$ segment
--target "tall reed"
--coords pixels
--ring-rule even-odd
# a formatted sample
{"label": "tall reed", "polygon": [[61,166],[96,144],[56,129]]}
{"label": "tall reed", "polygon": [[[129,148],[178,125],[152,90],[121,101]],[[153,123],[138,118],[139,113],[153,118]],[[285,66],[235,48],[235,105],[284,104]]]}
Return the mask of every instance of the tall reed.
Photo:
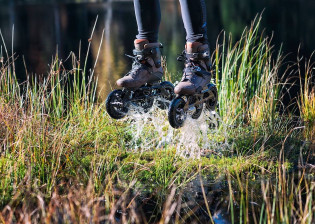
{"label": "tall reed", "polygon": [[[234,43],[231,34],[227,38],[224,32],[218,40],[214,57],[216,80],[219,93],[219,104],[220,114],[226,124],[247,123],[257,125],[264,123],[272,125],[277,113],[276,109],[279,102],[279,95],[281,86],[279,82],[279,71],[282,61],[282,57],[280,52],[274,58],[274,51],[271,42],[272,38],[264,37],[264,33],[259,33],[259,28],[262,17],[260,16],[253,21],[250,27],[245,29],[239,41]],[[223,38],[222,43],[220,42],[220,38]]]}
{"label": "tall reed", "polygon": [[[301,117],[304,123],[305,127],[305,131],[304,131],[306,139],[313,142],[314,145],[315,143],[315,83],[314,72],[315,66],[313,62],[312,61],[312,55],[309,60],[305,62],[304,73],[304,75],[302,75],[302,68],[300,68],[300,60],[298,63],[298,69],[300,85],[300,96],[298,100],[298,104],[300,111]],[[304,77],[304,82],[303,80]]]}

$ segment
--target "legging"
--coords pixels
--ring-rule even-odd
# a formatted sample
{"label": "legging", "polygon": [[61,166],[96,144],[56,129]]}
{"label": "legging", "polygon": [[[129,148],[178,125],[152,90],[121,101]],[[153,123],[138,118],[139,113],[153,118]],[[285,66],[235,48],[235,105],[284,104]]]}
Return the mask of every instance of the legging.
{"label": "legging", "polygon": [[[206,11],[205,2],[204,0],[178,0],[180,1],[182,17],[186,32],[186,42],[199,42],[206,43],[207,41]],[[159,0],[134,0],[134,5],[136,17],[138,28],[138,35],[135,37],[138,39],[146,39],[153,43],[158,41],[158,34],[161,17],[160,4]]]}

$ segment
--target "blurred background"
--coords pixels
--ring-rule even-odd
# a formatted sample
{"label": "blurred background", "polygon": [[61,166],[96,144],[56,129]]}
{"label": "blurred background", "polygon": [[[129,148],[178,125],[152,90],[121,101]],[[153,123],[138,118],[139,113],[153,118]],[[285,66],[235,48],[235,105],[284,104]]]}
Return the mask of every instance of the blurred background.
{"label": "blurred background", "polygon": [[[7,47],[10,52],[15,52],[18,57],[16,64],[17,77],[22,81],[26,78],[26,74],[32,75],[37,74],[48,74],[49,65],[58,51],[59,58],[66,59],[72,51],[79,57],[79,50],[81,46],[81,61],[85,56],[90,35],[97,16],[98,20],[96,27],[88,62],[88,68],[92,68],[97,57],[98,50],[102,35],[102,31],[105,30],[103,42],[95,72],[98,77],[100,96],[105,97],[111,89],[111,85],[129,69],[131,62],[124,54],[132,54],[133,44],[137,29],[133,8],[133,2],[129,0],[69,0],[65,1],[59,0],[0,0],[0,27]],[[208,32],[211,49],[215,48],[217,38],[222,30],[233,35],[233,40],[237,40],[241,35],[245,27],[249,25],[256,15],[264,11],[261,28],[265,30],[265,34],[269,36],[273,35],[273,42],[276,51],[282,46],[283,53],[288,55],[286,61],[296,61],[298,50],[300,45],[300,54],[308,58],[315,49],[315,0],[206,0],[208,16]],[[179,0],[161,0],[162,20],[159,39],[164,45],[163,52],[167,59],[168,69],[172,74],[180,76],[182,64],[176,61],[176,57],[183,50],[185,42],[185,32],[181,18]],[[0,40],[0,53],[4,54],[3,44]],[[25,66],[22,60],[23,56],[25,60]],[[12,35],[14,40],[12,49]],[[14,24],[14,36],[12,33]]]}

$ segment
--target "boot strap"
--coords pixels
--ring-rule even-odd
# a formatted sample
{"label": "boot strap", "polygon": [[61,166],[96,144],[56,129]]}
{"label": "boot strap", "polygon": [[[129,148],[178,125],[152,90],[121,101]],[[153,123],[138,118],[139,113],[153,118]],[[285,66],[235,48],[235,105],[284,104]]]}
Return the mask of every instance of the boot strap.
{"label": "boot strap", "polygon": [[184,69],[184,73],[187,74],[195,75],[200,76],[204,78],[208,77],[206,76],[211,76],[211,73],[206,71],[206,70],[203,69],[198,66],[194,66],[196,67],[192,67],[186,68]]}
{"label": "boot strap", "polygon": [[146,48],[142,50],[133,49],[135,50],[133,50],[133,54],[136,56],[141,56],[145,57],[150,56],[155,54],[160,53],[160,49],[164,47],[163,46],[162,44],[158,44],[160,45],[156,47]]}
{"label": "boot strap", "polygon": [[134,55],[137,56],[149,56],[155,54],[159,52],[159,47],[156,47],[152,48],[147,48],[142,50],[138,50],[134,49],[133,52]]}
{"label": "boot strap", "polygon": [[209,51],[200,52],[196,53],[187,53],[185,50],[185,55],[187,59],[200,60],[210,59],[210,55]]}
{"label": "boot strap", "polygon": [[151,57],[153,59],[154,63],[157,68],[161,67],[161,59],[160,54],[161,56],[161,52],[160,48],[164,48],[163,47],[161,43],[158,47],[146,48],[142,50],[133,49],[133,53],[138,60],[144,60],[148,57]]}

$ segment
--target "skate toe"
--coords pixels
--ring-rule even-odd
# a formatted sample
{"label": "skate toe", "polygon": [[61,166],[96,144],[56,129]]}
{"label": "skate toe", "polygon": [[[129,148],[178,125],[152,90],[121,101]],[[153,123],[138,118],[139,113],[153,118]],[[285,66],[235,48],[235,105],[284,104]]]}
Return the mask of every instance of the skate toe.
{"label": "skate toe", "polygon": [[134,81],[126,76],[122,78],[117,80],[116,83],[116,84],[118,87],[129,88],[134,87],[135,85]]}
{"label": "skate toe", "polygon": [[119,87],[124,87],[124,82],[125,84],[124,80],[120,79],[116,81],[116,85]]}
{"label": "skate toe", "polygon": [[176,86],[174,90],[175,94],[180,95],[193,95],[195,92],[195,87],[192,83],[186,82],[182,82],[180,83]]}
{"label": "skate toe", "polygon": [[143,84],[144,86],[143,82],[135,81],[135,80],[124,77],[125,78],[122,78],[116,81],[116,84],[118,87],[125,88],[132,90],[140,88]]}

